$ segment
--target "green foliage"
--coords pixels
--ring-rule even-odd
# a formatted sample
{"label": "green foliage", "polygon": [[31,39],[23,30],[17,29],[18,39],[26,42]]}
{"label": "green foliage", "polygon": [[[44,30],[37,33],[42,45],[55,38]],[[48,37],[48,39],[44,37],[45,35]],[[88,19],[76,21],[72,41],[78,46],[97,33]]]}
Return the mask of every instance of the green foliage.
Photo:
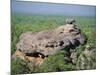
{"label": "green foliage", "polygon": [[[76,21],[77,25],[81,28],[81,31],[85,33],[88,39],[87,44],[91,44],[91,48],[95,49],[96,48],[95,43],[96,45],[96,33],[95,35],[96,31],[95,29],[96,27],[96,22],[95,17],[83,17],[71,16],[73,17],[67,16],[39,16],[33,15],[35,16],[29,15],[12,15],[11,22],[11,51],[12,55],[14,53],[16,49],[16,45],[19,39],[20,34],[27,31],[32,31],[37,32],[39,31],[52,29],[64,24],[65,24],[66,17],[67,18],[71,18],[75,17],[74,18],[77,22]],[[12,60],[11,67],[12,75],[16,74],[29,73],[46,72],[64,71],[76,70],[75,69],[75,65],[71,63],[66,63],[66,60],[64,58],[65,52],[63,51],[61,51],[56,54],[48,57],[43,64],[44,65],[38,66],[40,67],[36,67],[32,70],[29,70],[29,69],[26,62],[25,62],[21,60]],[[85,49],[85,44],[84,46],[80,46],[75,49],[77,51],[78,55],[79,56],[81,52]],[[94,62],[96,61],[95,57],[95,53],[93,56],[93,61],[91,62],[95,61]],[[94,67],[95,69],[95,65],[94,63]]]}
{"label": "green foliage", "polygon": [[20,74],[24,74],[22,73],[26,74],[24,73],[29,73],[29,69],[27,65],[27,62],[26,62],[22,60],[17,58],[17,59],[12,61],[11,64],[11,74],[13,75]]}
{"label": "green foliage", "polygon": [[71,63],[67,63],[66,65],[66,60],[64,58],[65,52],[63,51],[59,51],[57,54],[49,56],[44,62],[41,66],[37,67],[33,72],[39,73],[42,72],[53,72],[64,71],[68,71],[73,70],[72,65]]}

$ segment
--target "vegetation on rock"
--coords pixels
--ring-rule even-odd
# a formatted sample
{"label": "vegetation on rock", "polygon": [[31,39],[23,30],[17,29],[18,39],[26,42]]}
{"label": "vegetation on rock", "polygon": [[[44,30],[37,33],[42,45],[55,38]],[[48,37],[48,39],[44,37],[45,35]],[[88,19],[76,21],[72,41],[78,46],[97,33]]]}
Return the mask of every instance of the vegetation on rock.
{"label": "vegetation on rock", "polygon": [[[66,49],[62,50],[55,54],[47,57],[43,64],[39,66],[37,66],[31,67],[31,63],[30,63],[27,61],[20,60],[19,58],[15,60],[12,60],[11,67],[11,69],[12,75],[19,74],[32,73],[49,72],[65,71],[78,70],[95,69],[96,67],[96,33],[95,26],[96,28],[96,22],[95,17],[81,17],[77,16],[79,17],[74,17],[77,22],[77,24],[81,29],[82,32],[85,33],[88,39],[86,44],[85,45],[81,45],[78,47],[74,49],[69,50],[71,51],[66,51]],[[36,32],[44,30],[49,30],[60,26],[61,25],[65,24],[66,17],[67,18],[72,18],[68,16],[41,16],[19,15],[12,15],[11,22],[12,22],[11,25],[11,52],[13,55],[16,50],[16,44],[17,44],[19,40],[19,36],[24,32],[29,31]],[[69,52],[71,53],[69,56]]]}

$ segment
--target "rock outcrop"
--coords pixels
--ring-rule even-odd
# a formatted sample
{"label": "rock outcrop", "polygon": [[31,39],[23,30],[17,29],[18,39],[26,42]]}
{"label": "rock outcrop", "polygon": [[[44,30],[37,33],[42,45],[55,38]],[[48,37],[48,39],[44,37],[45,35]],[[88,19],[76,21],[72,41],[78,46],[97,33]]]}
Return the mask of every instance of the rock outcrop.
{"label": "rock outcrop", "polygon": [[77,59],[76,57],[77,60],[76,65],[76,69],[81,70],[86,70],[95,69],[96,65],[96,59],[95,61],[96,56],[95,52],[96,54],[95,49],[92,49],[90,45],[86,45],[86,47],[84,51],[83,50]]}
{"label": "rock outcrop", "polygon": [[60,50],[64,49],[65,48],[73,49],[80,45],[84,44],[86,41],[86,37],[81,31],[75,24],[72,23],[76,21],[75,20],[71,20],[70,22],[68,21],[66,25],[63,25],[57,28],[51,30],[47,30],[39,32],[28,32],[22,33],[22,34],[19,39],[19,41],[16,46],[17,48],[16,52],[15,53],[12,57],[13,58],[19,57],[20,58],[24,60],[28,60],[29,61],[34,62],[35,65],[41,65],[43,63],[44,59],[45,59],[50,55],[52,55],[56,53]]}

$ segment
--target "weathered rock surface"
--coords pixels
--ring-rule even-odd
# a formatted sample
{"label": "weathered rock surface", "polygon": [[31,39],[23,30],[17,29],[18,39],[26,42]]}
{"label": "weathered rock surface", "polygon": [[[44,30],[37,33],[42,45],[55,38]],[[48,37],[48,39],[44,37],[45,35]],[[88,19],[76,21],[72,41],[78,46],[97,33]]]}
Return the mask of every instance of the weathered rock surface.
{"label": "weathered rock surface", "polygon": [[61,50],[67,47],[67,48],[72,49],[73,49],[80,45],[80,44],[84,44],[86,41],[86,37],[81,31],[75,24],[72,23],[76,21],[75,20],[71,20],[71,22],[69,22],[65,25],[63,25],[55,29],[51,30],[47,30],[39,32],[28,32],[22,33],[21,37],[20,35],[19,41],[16,46],[17,48],[17,49],[14,55],[13,54],[13,58],[16,58],[16,56],[23,59],[24,60],[28,60],[34,62],[36,63],[34,64],[39,64],[43,63],[43,60],[49,55],[50,55],[54,54],[60,50]]}
{"label": "weathered rock surface", "polygon": [[95,61],[96,54],[95,53],[95,49],[92,49],[90,45],[86,45],[86,46],[85,50],[81,52],[81,53],[77,59],[76,65],[76,69],[81,70],[79,69],[84,70],[95,69],[96,65],[96,59]]}

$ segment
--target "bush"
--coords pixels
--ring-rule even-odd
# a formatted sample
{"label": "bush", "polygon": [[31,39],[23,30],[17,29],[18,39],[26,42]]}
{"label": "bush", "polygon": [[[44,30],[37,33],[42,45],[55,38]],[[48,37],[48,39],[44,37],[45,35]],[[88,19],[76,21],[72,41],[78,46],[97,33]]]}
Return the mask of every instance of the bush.
{"label": "bush", "polygon": [[29,73],[29,68],[28,70],[27,62],[26,62],[22,60],[17,58],[16,60],[12,60],[11,65],[11,75],[21,74],[25,73],[23,74],[28,73]]}
{"label": "bush", "polygon": [[67,63],[66,65],[66,60],[64,58],[65,52],[63,51],[58,52],[57,54],[49,56],[44,62],[43,64],[35,69],[34,72],[38,73],[43,72],[54,72],[65,71],[74,70],[72,68],[72,64],[71,63]]}

